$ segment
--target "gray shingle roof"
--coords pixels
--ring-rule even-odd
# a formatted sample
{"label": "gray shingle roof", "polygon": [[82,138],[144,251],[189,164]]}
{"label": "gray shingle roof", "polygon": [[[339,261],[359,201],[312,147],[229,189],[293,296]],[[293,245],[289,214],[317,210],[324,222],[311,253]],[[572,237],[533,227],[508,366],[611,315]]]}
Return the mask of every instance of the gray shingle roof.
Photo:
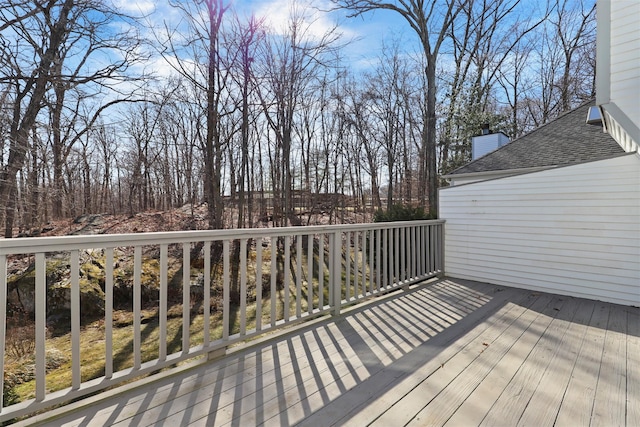
{"label": "gray shingle roof", "polygon": [[590,106],[594,106],[596,101],[592,100],[560,116],[556,119],[507,144],[500,148],[453,171],[448,175],[528,168],[561,166],[599,160],[624,154],[624,151],[608,133],[604,132],[601,126],[586,123],[587,112]]}

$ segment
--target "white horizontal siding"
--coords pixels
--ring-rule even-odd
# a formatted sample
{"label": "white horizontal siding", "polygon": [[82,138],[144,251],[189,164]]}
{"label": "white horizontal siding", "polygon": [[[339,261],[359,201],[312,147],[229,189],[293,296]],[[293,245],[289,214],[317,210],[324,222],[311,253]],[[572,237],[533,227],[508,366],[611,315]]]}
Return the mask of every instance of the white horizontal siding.
{"label": "white horizontal siding", "polygon": [[640,1],[634,0],[616,0],[611,2],[610,67],[610,98],[634,123],[636,127],[640,127],[640,102],[637,97],[640,92]]}
{"label": "white horizontal siding", "polygon": [[631,305],[640,305],[640,156],[633,154],[611,159],[442,189],[440,193],[440,216],[447,221],[445,227],[445,271],[448,276],[484,281],[497,284],[589,298]]}

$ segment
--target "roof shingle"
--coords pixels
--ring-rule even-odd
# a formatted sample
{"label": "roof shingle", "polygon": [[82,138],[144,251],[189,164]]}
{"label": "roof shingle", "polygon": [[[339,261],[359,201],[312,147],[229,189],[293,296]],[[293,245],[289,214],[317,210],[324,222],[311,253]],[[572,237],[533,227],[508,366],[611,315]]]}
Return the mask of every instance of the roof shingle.
{"label": "roof shingle", "polygon": [[453,171],[448,175],[528,168],[561,166],[599,160],[623,154],[625,152],[616,141],[598,125],[587,124],[586,120],[589,107],[595,105],[595,101],[591,100],[547,123],[494,151],[467,164]]}

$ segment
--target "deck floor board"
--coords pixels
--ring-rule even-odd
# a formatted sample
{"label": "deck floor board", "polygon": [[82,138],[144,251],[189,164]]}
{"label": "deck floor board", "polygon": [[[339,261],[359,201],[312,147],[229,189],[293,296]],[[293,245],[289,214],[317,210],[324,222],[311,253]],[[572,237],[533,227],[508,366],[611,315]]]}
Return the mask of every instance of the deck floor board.
{"label": "deck floor board", "polygon": [[414,425],[418,426],[525,425],[547,426],[560,425],[640,425],[640,373],[640,309],[600,302],[454,279],[444,279],[392,294],[349,310],[338,317],[320,320],[240,349],[234,349],[226,356],[153,381],[142,380],[136,388],[130,385],[70,406],[74,410],[65,413],[60,409],[21,421],[17,425],[96,426],[287,426],[291,425],[314,426]]}

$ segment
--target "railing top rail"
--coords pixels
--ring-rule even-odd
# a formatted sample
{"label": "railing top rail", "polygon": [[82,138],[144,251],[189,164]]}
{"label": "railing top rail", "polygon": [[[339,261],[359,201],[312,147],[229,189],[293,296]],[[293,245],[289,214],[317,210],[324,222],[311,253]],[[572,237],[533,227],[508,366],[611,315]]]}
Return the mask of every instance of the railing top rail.
{"label": "railing top rail", "polygon": [[268,228],[240,229],[182,231],[117,234],[106,234],[75,236],[33,237],[7,239],[0,239],[0,255],[8,255],[24,253],[32,253],[78,249],[103,248],[165,244],[206,241],[219,241],[231,239],[240,239],[294,235],[304,235],[342,231],[354,231],[396,228],[400,228],[409,225],[414,226],[444,224],[446,220],[420,220],[377,223],[345,224]]}

